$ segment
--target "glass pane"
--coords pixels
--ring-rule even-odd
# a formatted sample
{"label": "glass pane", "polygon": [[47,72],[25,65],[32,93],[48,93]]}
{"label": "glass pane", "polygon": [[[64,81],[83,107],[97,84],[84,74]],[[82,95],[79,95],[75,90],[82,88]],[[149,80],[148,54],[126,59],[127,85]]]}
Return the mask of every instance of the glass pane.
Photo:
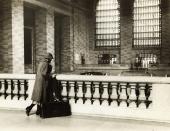
{"label": "glass pane", "polygon": [[111,47],[116,46],[120,46],[120,26],[119,22],[120,18],[119,9],[119,5],[117,0],[99,0],[99,1],[96,8],[96,46],[99,47],[107,46]]}
{"label": "glass pane", "polygon": [[134,46],[160,46],[160,26],[160,10],[159,3],[160,5],[160,0],[135,0],[134,5]]}

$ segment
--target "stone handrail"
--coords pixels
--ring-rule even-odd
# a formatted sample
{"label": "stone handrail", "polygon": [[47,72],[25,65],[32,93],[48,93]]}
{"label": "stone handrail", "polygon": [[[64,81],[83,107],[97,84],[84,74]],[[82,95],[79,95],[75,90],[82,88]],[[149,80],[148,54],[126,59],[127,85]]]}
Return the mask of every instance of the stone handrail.
{"label": "stone handrail", "polygon": [[117,82],[134,82],[145,83],[143,82],[159,84],[163,83],[166,84],[164,83],[170,84],[170,77],[159,77],[143,76],[109,76],[105,75],[107,76],[103,76],[87,75],[72,75],[58,74],[56,77],[57,80],[64,80],[81,81],[101,81],[110,82],[108,81]]}

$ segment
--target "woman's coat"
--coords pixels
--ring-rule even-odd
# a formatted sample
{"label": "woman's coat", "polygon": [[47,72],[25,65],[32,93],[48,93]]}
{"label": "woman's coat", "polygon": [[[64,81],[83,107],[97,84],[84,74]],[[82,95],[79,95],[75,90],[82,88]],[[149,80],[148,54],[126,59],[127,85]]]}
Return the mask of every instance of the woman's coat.
{"label": "woman's coat", "polygon": [[48,59],[45,59],[39,63],[36,76],[34,87],[32,95],[32,98],[30,98],[34,101],[38,102],[38,103],[42,102],[46,102],[46,91],[48,87],[48,82],[50,75],[51,69],[52,71],[52,66],[49,64]]}

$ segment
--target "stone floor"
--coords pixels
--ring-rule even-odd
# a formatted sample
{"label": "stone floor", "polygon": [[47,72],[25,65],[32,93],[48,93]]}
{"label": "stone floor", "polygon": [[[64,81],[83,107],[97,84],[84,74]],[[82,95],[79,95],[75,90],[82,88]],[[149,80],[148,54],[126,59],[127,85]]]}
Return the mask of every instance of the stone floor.
{"label": "stone floor", "polygon": [[170,124],[166,123],[148,122],[144,121],[128,120],[117,119],[109,118],[94,117],[90,116],[91,117],[85,116],[80,116],[74,115],[66,117],[59,117],[44,119],[42,119],[34,114],[28,117],[24,114],[26,113],[22,111],[7,110],[1,109],[0,112],[0,131],[170,131]]}

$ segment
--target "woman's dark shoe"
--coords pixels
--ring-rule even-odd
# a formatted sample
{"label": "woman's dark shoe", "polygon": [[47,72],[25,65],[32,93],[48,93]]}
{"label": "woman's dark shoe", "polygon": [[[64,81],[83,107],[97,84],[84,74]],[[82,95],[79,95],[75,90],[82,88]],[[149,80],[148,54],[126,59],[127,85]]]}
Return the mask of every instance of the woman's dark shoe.
{"label": "woman's dark shoe", "polygon": [[35,104],[32,103],[30,106],[26,107],[26,114],[28,117],[31,110],[34,106]]}
{"label": "woman's dark shoe", "polygon": [[29,114],[31,110],[32,109],[28,106],[26,109],[26,115],[29,116]]}
{"label": "woman's dark shoe", "polygon": [[41,109],[40,105],[37,105],[37,108],[36,115],[40,115]]}
{"label": "woman's dark shoe", "polygon": [[36,115],[40,115],[40,111],[36,111]]}

